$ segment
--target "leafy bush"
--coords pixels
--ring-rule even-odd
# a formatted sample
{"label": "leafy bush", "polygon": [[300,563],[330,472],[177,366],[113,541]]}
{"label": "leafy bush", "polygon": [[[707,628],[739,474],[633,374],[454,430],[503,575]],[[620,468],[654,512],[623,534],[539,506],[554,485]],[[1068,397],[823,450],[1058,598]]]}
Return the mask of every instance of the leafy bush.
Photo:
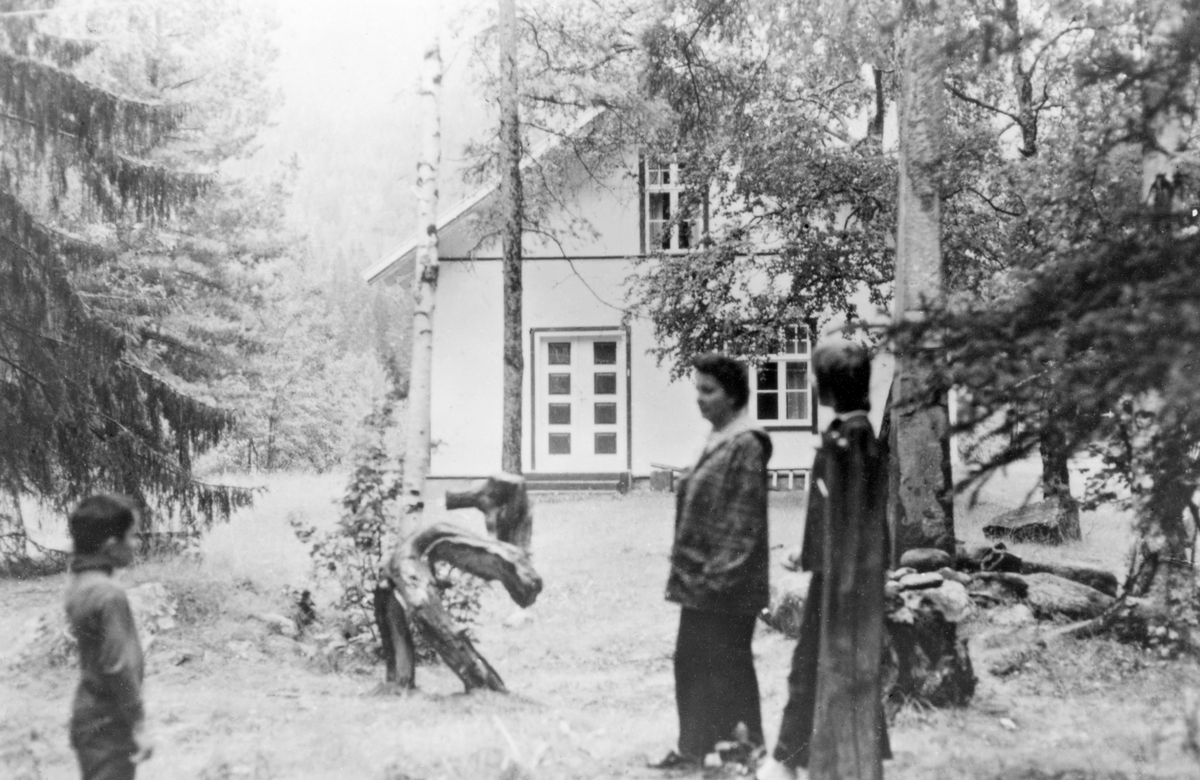
{"label": "leafy bush", "polygon": [[[325,660],[332,669],[379,659],[382,647],[374,616],[375,591],[381,580],[381,568],[397,541],[395,530],[403,479],[403,457],[396,450],[396,413],[400,394],[393,389],[364,420],[365,435],[353,454],[353,470],[342,503],[342,514],[335,528],[321,533],[293,522],[293,527],[302,542],[308,543],[318,579],[332,585],[336,594],[331,606],[336,614],[323,638]],[[437,563],[433,571],[445,606],[452,617],[467,629],[476,624],[484,582],[475,577]],[[412,626],[418,657],[427,662],[436,658],[416,627]]]}

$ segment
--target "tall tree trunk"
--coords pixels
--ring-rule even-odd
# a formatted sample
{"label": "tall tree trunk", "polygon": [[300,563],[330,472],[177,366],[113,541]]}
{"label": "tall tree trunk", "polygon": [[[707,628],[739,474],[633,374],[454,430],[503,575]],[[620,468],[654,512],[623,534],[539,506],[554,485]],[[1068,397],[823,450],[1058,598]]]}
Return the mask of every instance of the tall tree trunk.
{"label": "tall tree trunk", "polygon": [[[938,175],[944,107],[943,82],[945,66],[944,42],[937,30],[936,7],[926,0],[907,2],[898,35],[900,78],[900,144],[895,304],[897,320],[923,317],[924,303],[943,297],[944,273],[940,242],[940,199]],[[933,392],[929,374],[912,355],[897,354],[892,425],[892,453],[899,467],[894,506],[888,509],[894,524],[895,555],[916,547],[938,547],[953,553],[954,533],[947,402],[944,393]]]}
{"label": "tall tree trunk", "polygon": [[506,220],[502,234],[504,291],[504,344],[502,471],[518,475],[522,473],[522,389],[524,368],[522,330],[522,241],[523,195],[520,169],[521,147],[517,90],[517,54],[515,0],[499,0],[500,57],[501,61],[500,132],[502,178],[500,191]]}
{"label": "tall tree trunk", "polygon": [[[376,592],[376,598],[399,598],[410,612],[427,602],[432,576],[426,564],[408,553],[410,542],[422,530],[426,480],[430,461],[431,374],[433,337],[433,319],[439,270],[437,220],[438,199],[437,178],[440,159],[440,124],[439,101],[442,67],[439,41],[436,35],[425,52],[419,98],[419,109],[425,125],[421,156],[417,168],[418,220],[421,242],[417,249],[413,287],[414,305],[412,319],[411,352],[401,518],[398,531],[399,544],[388,567],[388,580]],[[404,689],[415,685],[415,656],[410,632],[393,625],[380,627],[397,646],[388,669],[388,681]],[[405,619],[403,611],[376,603],[376,616],[394,621]]]}
{"label": "tall tree trunk", "polygon": [[1079,520],[1079,505],[1072,495],[1070,488],[1069,460],[1071,451],[1060,428],[1055,425],[1055,420],[1060,419],[1062,411],[1050,405],[1045,411],[1048,420],[1047,425],[1039,440],[1039,451],[1042,463],[1042,490],[1044,500],[1055,502],[1059,507],[1060,516],[1059,525],[1064,539],[1081,540],[1081,532]]}
{"label": "tall tree trunk", "polygon": [[[1136,504],[1138,539],[1129,578],[1125,586],[1127,594],[1140,598],[1128,616],[1124,630],[1134,636],[1140,635],[1167,656],[1179,650],[1200,651],[1200,600],[1197,596],[1197,579],[1194,556],[1194,539],[1189,532],[1187,516],[1196,522],[1196,508],[1192,502],[1194,482],[1188,471],[1188,443],[1168,429],[1157,436],[1173,441],[1159,442],[1154,445],[1158,462],[1154,464],[1153,485],[1142,493]],[[1160,421],[1163,426],[1173,426],[1175,414],[1168,409]]]}
{"label": "tall tree trunk", "polygon": [[[1044,410],[1048,423],[1046,432],[1039,440],[1039,452],[1042,463],[1042,490],[1044,499],[1058,504],[1063,515],[1060,525],[1064,538],[1080,540],[1079,507],[1070,492],[1068,462],[1072,453],[1064,436],[1056,423],[1068,411],[1052,406]],[[1033,65],[1025,65],[1025,39],[1017,0],[1005,0],[1001,16],[1009,30],[1010,39],[1016,43],[1012,61],[1012,74],[1017,110],[1016,117],[1022,140],[1019,154],[1028,159],[1038,156],[1038,112],[1033,100]]]}

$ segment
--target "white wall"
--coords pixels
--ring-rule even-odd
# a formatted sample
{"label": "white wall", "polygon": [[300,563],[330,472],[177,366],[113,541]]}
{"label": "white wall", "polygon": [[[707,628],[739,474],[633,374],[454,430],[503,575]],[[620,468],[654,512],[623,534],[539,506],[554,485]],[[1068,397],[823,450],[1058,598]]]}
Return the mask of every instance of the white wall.
{"label": "white wall", "polygon": [[[434,330],[433,402],[432,437],[437,446],[433,455],[431,473],[435,476],[480,476],[496,471],[500,463],[502,390],[502,265],[498,260],[445,261],[441,273]],[[565,327],[613,327],[621,325],[623,282],[630,270],[625,260],[578,260],[569,263],[562,260],[527,260],[524,266],[523,354],[526,364],[524,427],[527,441],[524,451],[524,466],[529,468],[529,329]],[[631,322],[631,372],[632,469],[635,474],[648,474],[651,462],[684,467],[691,462],[709,429],[696,408],[691,379],[670,382],[668,366],[659,367],[648,351],[654,343],[648,322],[637,320]],[[811,463],[816,436],[803,432],[775,432],[772,468],[807,468]]]}
{"label": "white wall", "polygon": [[[481,223],[467,218],[441,234],[443,258],[434,331],[433,405],[432,436],[435,443],[431,472],[433,476],[480,476],[496,471],[500,464],[502,391],[502,266],[497,239],[479,240],[472,234]],[[524,247],[523,354],[526,364],[524,388],[524,468],[530,468],[530,328],[611,327],[622,325],[625,280],[633,270],[628,258],[640,253],[640,205],[637,198],[637,177],[630,171],[616,171],[603,183],[580,188],[578,199],[551,224],[558,242],[527,234]],[[699,414],[690,377],[671,383],[668,366],[659,367],[647,351],[654,345],[650,323],[634,319],[630,324],[631,360],[631,468],[636,475],[649,474],[651,462],[683,467],[692,461],[709,430]],[[819,437],[804,431],[777,431],[772,434],[775,450],[771,468],[809,468]],[[832,412],[823,408],[820,419],[827,422]],[[880,395],[873,419],[883,410]],[[589,225],[579,230],[580,216],[585,217]],[[560,259],[564,252],[575,259]]]}

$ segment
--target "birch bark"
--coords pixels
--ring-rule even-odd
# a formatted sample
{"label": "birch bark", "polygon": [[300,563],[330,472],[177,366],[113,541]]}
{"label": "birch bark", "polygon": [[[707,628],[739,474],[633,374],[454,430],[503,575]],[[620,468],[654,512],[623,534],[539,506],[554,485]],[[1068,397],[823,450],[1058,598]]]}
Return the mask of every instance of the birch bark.
{"label": "birch bark", "polygon": [[[429,468],[432,348],[433,323],[439,267],[436,218],[438,205],[437,173],[440,161],[440,129],[439,96],[442,73],[440,43],[436,35],[424,53],[418,103],[424,122],[422,149],[417,168],[418,226],[421,238],[417,251],[413,283],[414,302],[402,500],[397,536],[400,541],[389,562],[386,573],[391,587],[383,586],[376,592],[376,615],[384,638],[385,650],[390,649],[386,681],[406,690],[415,686],[415,651],[405,612],[419,612],[428,603],[428,567],[409,553],[411,541],[422,529],[425,494],[425,483]],[[380,599],[395,603],[379,604]]]}

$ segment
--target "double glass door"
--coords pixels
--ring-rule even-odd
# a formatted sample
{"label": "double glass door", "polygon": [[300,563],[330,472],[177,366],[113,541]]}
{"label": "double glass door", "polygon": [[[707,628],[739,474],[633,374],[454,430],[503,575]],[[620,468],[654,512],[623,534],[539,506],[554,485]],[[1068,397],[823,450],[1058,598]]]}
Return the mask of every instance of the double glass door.
{"label": "double glass door", "polygon": [[627,362],[623,330],[597,333],[547,332],[538,334],[535,343],[534,441],[535,470],[542,472],[613,472],[626,470],[627,460]]}

